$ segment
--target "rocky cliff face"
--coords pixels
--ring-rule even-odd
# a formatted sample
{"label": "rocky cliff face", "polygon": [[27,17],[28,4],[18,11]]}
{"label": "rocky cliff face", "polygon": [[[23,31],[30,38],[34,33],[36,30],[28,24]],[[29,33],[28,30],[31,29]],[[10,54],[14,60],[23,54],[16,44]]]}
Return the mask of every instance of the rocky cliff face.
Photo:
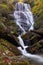
{"label": "rocky cliff face", "polygon": [[[14,23],[14,19],[13,14],[15,8],[14,7],[14,0],[9,0],[11,1],[7,0],[6,1],[4,0],[0,0],[0,57],[1,55],[0,60],[0,65],[2,64],[3,65],[15,65],[13,64],[18,65],[30,65],[30,63],[28,61],[24,60],[25,58],[21,56],[21,52],[16,48],[18,47],[16,47],[18,45],[19,47],[19,43],[17,37],[19,33],[18,28],[16,25],[16,23]],[[28,53],[29,52],[35,54],[41,54],[42,56],[43,52],[43,7],[42,3],[43,5],[43,0],[31,0],[27,2],[30,3],[31,7],[32,7],[32,11],[34,15],[35,21],[34,28],[35,26],[34,31],[31,31],[21,37],[25,40],[23,41],[26,42],[25,44],[29,42],[30,44],[30,46],[26,49]],[[12,42],[8,41],[8,39],[5,39],[8,35],[8,38],[10,37],[10,41],[12,39],[13,41],[17,41],[15,42]],[[16,43],[14,44],[18,43],[17,44],[16,46],[14,45],[12,44]],[[18,62],[17,58],[18,59],[20,60]],[[31,65],[33,64],[31,61]],[[10,59],[11,56],[12,59]],[[12,58],[13,56],[14,58],[15,59]],[[20,58],[19,56],[20,54]],[[16,60],[15,58],[16,56]],[[22,60],[23,58],[23,62]],[[17,64],[16,62],[17,61]]]}

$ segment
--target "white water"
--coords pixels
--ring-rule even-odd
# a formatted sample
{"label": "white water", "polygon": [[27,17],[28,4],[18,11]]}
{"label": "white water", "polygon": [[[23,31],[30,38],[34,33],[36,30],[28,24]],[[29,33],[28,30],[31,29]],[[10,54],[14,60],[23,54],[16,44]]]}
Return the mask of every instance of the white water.
{"label": "white water", "polygon": [[[16,20],[16,23],[20,28],[23,32],[24,33],[28,32],[26,31],[26,27],[28,31],[29,29],[29,31],[34,29],[33,25],[34,25],[33,15],[31,11],[30,10],[30,6],[27,5],[29,4],[20,3],[16,3],[16,10],[14,12],[14,16]],[[38,55],[33,55],[29,53],[27,53],[26,48],[29,46],[25,46],[24,43],[23,38],[22,40],[21,35],[18,36],[18,37],[20,45],[24,48],[23,49],[20,47],[17,48],[22,52],[23,55],[29,58],[34,60],[35,61],[43,63],[43,57]],[[23,8],[24,5],[24,10]],[[22,23],[22,27],[21,25]],[[27,28],[26,26],[27,24]],[[21,18],[21,16],[22,16],[22,17]],[[24,18],[24,19],[23,20],[23,18]],[[23,24],[24,24],[24,25],[23,26]]]}
{"label": "white water", "polygon": [[18,37],[20,45],[24,48],[24,49],[28,47],[29,46],[25,46],[23,41],[20,35]]}
{"label": "white water", "polygon": [[20,3],[16,3],[15,7],[16,5],[16,8],[14,12],[14,16],[16,20],[16,24],[20,27],[23,32],[27,32],[29,30],[33,30],[34,29],[33,25],[34,25],[33,15],[31,11],[30,12],[30,8],[28,4]]}
{"label": "white water", "polygon": [[27,53],[26,48],[22,39],[20,35],[18,38],[21,45],[24,49],[23,49],[20,47],[17,48],[22,52],[23,55],[31,59],[32,59],[37,62],[42,63],[43,63],[43,57],[38,55],[34,55],[29,53]]}

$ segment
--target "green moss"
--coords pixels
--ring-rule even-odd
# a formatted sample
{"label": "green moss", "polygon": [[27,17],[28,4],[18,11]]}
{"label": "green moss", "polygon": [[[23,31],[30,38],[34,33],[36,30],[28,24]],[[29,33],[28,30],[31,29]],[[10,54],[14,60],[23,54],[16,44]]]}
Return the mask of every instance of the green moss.
{"label": "green moss", "polygon": [[35,20],[35,24],[34,25],[35,29],[43,28],[43,1],[41,0],[38,0],[34,1],[35,5],[33,6],[32,11],[36,17]]}
{"label": "green moss", "polygon": [[4,28],[3,27],[0,21],[0,29]]}
{"label": "green moss", "polygon": [[1,45],[0,44],[0,49],[4,50],[3,51],[7,50],[7,48],[5,46]]}
{"label": "green moss", "polygon": [[7,10],[7,5],[3,4],[0,4],[0,7],[6,8]]}
{"label": "green moss", "polygon": [[3,49],[1,50],[6,50],[7,49],[12,52],[16,55],[19,56],[17,55],[21,55],[20,51],[18,50],[16,46],[6,40],[1,38],[0,41],[0,43],[3,43],[1,44],[5,46],[0,47]]}
{"label": "green moss", "polygon": [[12,65],[29,65],[31,64],[27,61],[23,62],[15,63],[12,63]]}
{"label": "green moss", "polygon": [[0,65],[8,65],[8,63],[4,63],[6,62],[2,63],[4,62],[0,63]]}
{"label": "green moss", "polygon": [[9,12],[9,9],[8,5],[4,4],[0,4],[0,13],[3,12]]}

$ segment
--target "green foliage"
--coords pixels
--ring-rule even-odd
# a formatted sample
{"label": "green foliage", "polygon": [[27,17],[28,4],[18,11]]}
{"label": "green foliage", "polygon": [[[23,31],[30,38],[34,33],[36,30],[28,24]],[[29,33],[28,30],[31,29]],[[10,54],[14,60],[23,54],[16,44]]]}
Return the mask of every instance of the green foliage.
{"label": "green foliage", "polygon": [[10,11],[8,5],[4,4],[0,4],[0,13],[4,12],[8,13]]}
{"label": "green foliage", "polygon": [[[14,23],[14,20],[10,20],[10,13],[13,13],[13,10],[14,10],[14,5],[12,3],[14,2],[14,0],[0,0],[0,32],[6,31],[7,28],[10,32],[12,32],[12,33],[16,33],[17,30],[16,24]],[[5,27],[4,28],[2,24],[4,24]],[[12,17],[13,18],[13,17]],[[5,28],[6,27],[6,28]]]}
{"label": "green foliage", "polygon": [[43,28],[43,1],[41,0],[38,0],[34,1],[34,3],[35,4],[32,9],[33,14],[34,12],[35,18],[35,26],[34,24],[35,28],[35,29],[42,28]]}

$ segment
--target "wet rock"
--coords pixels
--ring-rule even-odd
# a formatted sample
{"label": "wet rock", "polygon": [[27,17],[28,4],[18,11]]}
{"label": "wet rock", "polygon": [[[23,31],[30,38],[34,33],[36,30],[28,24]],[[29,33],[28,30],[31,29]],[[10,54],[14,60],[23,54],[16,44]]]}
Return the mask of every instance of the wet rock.
{"label": "wet rock", "polygon": [[9,19],[11,20],[15,20],[14,15],[13,14],[9,14]]}
{"label": "wet rock", "polygon": [[43,36],[43,28],[37,30],[33,30],[32,32],[37,34],[41,36]]}
{"label": "wet rock", "polygon": [[34,44],[26,49],[28,53],[29,52],[35,54],[43,54],[42,49],[43,51],[43,39],[38,42]]}
{"label": "wet rock", "polygon": [[32,45],[41,39],[40,36],[41,35],[34,34],[33,32],[29,32],[27,33],[21,37],[25,40],[27,40],[31,42],[31,46]]}
{"label": "wet rock", "polygon": [[[25,40],[25,42],[24,41],[25,45],[27,45],[27,43],[26,40],[28,40],[28,47],[26,49],[28,53],[32,53],[32,54],[43,54],[42,50],[43,50],[43,31],[42,30],[33,30],[33,31],[27,33],[21,37]],[[29,43],[30,43],[30,46]],[[29,41],[31,41],[29,42]],[[31,42],[31,43],[30,42]],[[40,51],[39,50],[40,50]]]}
{"label": "wet rock", "polygon": [[31,46],[31,41],[29,40],[24,40],[25,47],[26,46]]}

